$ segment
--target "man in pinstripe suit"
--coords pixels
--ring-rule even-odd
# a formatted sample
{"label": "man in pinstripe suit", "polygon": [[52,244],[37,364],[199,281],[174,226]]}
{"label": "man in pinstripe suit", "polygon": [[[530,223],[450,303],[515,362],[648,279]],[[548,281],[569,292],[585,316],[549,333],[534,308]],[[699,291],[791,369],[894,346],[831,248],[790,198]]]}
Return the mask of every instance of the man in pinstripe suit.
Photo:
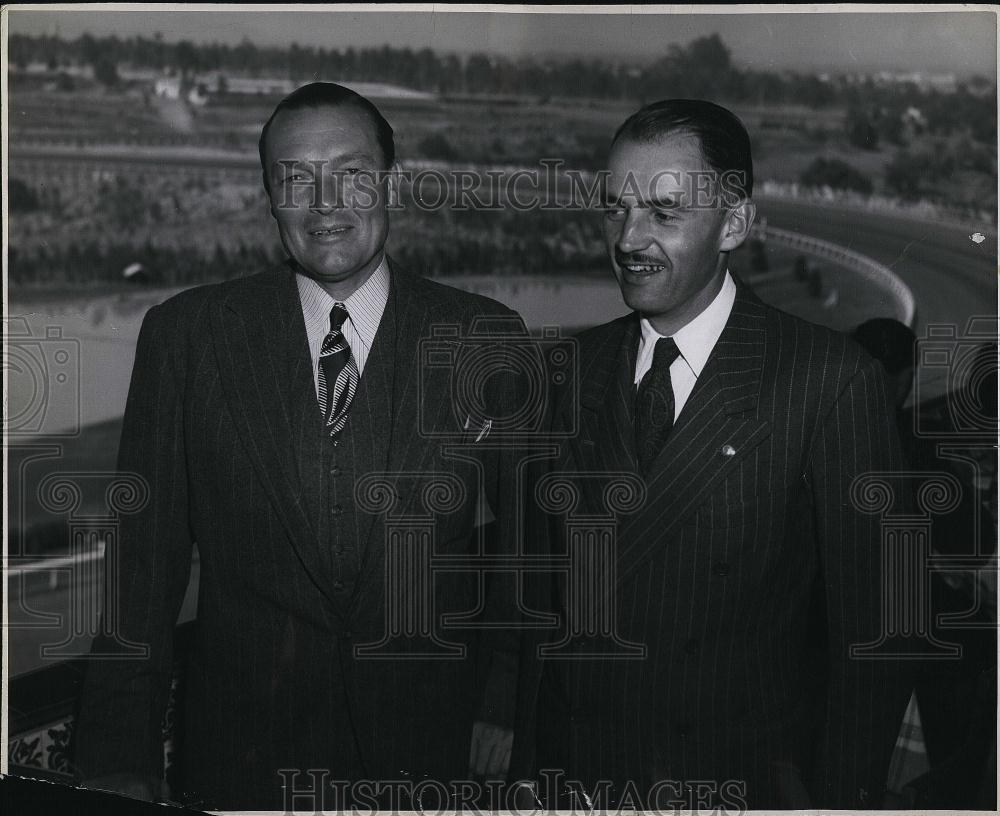
{"label": "man in pinstripe suit", "polygon": [[[394,265],[385,255],[394,153],[392,129],[369,101],[338,85],[315,82],[286,97],[265,126],[260,144],[265,183],[289,265],[247,278],[188,290],[149,311],[140,333],[121,441],[119,467],[143,476],[151,491],[146,509],[123,520],[117,558],[120,618],[94,648],[106,652],[138,643],[149,650],[144,659],[96,660],[90,664],[77,729],[76,761],[91,786],[156,797],[164,756],[160,731],[171,674],[173,628],[187,584],[193,544],[198,546],[201,567],[196,630],[185,685],[185,739],[181,759],[183,788],[172,796],[206,809],[346,808],[360,798],[338,784],[464,779],[469,771],[470,741],[502,760],[505,720],[503,700],[483,693],[484,679],[512,662],[501,640],[478,640],[473,630],[440,632],[443,615],[467,613],[484,603],[476,574],[453,574],[436,581],[398,632],[387,631],[387,610],[398,605],[386,567],[389,527],[411,518],[435,531],[434,553],[461,557],[485,547],[479,508],[488,503],[502,524],[512,518],[511,462],[501,446],[486,444],[488,426],[469,428],[453,410],[447,369],[421,370],[420,344],[438,323],[460,328],[450,341],[457,355],[500,338],[496,332],[471,339],[472,326],[483,317],[518,323],[517,315],[496,302],[424,280]],[[498,376],[481,396],[486,410],[504,411],[505,383]],[[386,801],[369,785],[367,804]],[[495,773],[480,754],[472,763]],[[411,808],[404,789],[396,806]],[[512,540],[500,529],[495,542]]]}
{"label": "man in pinstripe suit", "polygon": [[[849,647],[879,639],[881,584],[879,520],[856,510],[849,495],[853,478],[866,472],[898,469],[901,456],[880,365],[845,338],[764,304],[727,271],[727,255],[746,240],[755,216],[749,136],[733,113],[705,101],[669,100],[646,107],[623,124],[612,143],[604,229],[615,275],[631,314],[579,335],[580,383],[557,406],[553,425],[557,434],[579,423],[579,432],[565,443],[550,475],[567,475],[577,488],[576,518],[597,518],[614,512],[605,486],[617,481],[645,495],[639,507],[619,512],[612,562],[588,586],[613,607],[613,631],[575,622],[581,589],[556,579],[554,601],[573,635],[541,660],[534,737],[528,715],[514,753],[523,758],[533,744],[541,794],[552,805],[675,807],[715,806],[854,808],[878,807],[892,749],[908,695],[892,662],[850,659]],[[561,507],[549,507],[539,526],[557,556],[571,546],[571,530]]]}

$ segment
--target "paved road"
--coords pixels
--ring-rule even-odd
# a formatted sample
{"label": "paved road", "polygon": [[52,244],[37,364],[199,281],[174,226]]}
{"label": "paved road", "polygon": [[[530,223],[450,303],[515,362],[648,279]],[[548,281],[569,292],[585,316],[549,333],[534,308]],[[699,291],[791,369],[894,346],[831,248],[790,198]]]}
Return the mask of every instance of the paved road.
{"label": "paved road", "polygon": [[[913,291],[917,305],[917,333],[921,334],[928,323],[956,323],[963,328],[969,317],[980,315],[997,316],[997,232],[991,225],[971,226],[966,230],[955,226],[934,224],[888,215],[785,201],[762,200],[759,205],[760,214],[767,217],[768,224],[831,241],[868,256],[892,269]],[[977,245],[970,237],[978,229],[987,239]]]}
{"label": "paved road", "polygon": [[[954,225],[938,224],[879,213],[867,213],[838,207],[763,199],[759,204],[759,215],[766,217],[769,225],[792,230],[836,243],[872,258],[893,270],[912,290],[917,306],[916,334],[923,337],[929,324],[947,324],[954,327],[958,338],[965,336],[970,319],[985,316],[992,325],[988,334],[977,341],[996,342],[997,300],[998,296],[997,231],[990,225],[962,227]],[[923,399],[939,397],[955,386],[954,375],[943,368],[918,366],[916,392]],[[971,237],[978,231],[985,238],[977,244]],[[963,367],[957,366],[959,379]]]}

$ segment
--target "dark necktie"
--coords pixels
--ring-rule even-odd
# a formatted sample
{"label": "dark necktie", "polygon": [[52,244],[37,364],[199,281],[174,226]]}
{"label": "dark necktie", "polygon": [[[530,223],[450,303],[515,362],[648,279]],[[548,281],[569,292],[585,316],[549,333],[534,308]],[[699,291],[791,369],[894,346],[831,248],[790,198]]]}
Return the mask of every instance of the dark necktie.
{"label": "dark necktie", "polygon": [[651,367],[639,384],[636,400],[636,439],[638,456],[641,472],[645,475],[660,451],[673,426],[675,405],[670,375],[670,367],[680,354],[673,338],[659,338],[656,343]]}
{"label": "dark necktie", "polygon": [[348,343],[342,331],[343,324],[348,317],[348,313],[342,303],[335,303],[330,314],[330,330],[323,341],[318,364],[318,391],[320,408],[324,418],[325,426],[330,435],[334,436],[342,430],[347,420],[349,406],[355,394],[359,380],[358,368]]}

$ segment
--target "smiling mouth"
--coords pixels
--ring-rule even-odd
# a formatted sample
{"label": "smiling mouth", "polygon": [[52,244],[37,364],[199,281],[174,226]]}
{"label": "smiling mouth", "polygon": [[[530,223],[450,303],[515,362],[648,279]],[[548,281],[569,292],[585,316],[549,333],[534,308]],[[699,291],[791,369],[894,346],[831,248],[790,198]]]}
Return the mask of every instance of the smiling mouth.
{"label": "smiling mouth", "polygon": [[665,265],[661,264],[639,264],[619,263],[621,269],[631,275],[642,276],[655,274],[661,272],[665,269]]}
{"label": "smiling mouth", "polygon": [[341,226],[335,227],[314,230],[310,230],[308,234],[314,237],[327,237],[342,234],[353,228],[349,226]]}

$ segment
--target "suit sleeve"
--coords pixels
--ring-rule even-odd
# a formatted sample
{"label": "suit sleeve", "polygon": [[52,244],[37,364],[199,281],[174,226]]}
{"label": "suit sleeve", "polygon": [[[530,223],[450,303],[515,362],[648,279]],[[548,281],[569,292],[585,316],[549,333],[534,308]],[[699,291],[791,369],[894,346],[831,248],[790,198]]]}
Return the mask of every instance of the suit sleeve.
{"label": "suit sleeve", "polygon": [[[183,342],[162,306],[149,310],[141,326],[124,418],[118,458],[118,472],[136,474],[148,486],[148,501],[139,512],[121,516],[117,542],[109,541],[105,551],[105,597],[118,599],[103,608],[117,610],[117,614],[104,619],[87,665],[75,736],[75,757],[79,778],[88,779],[114,773],[133,773],[160,779],[163,771],[163,747],[161,727],[169,693],[173,656],[173,633],[190,573],[192,543],[188,523],[188,501],[183,428],[181,375],[175,359]],[[144,653],[135,655],[137,645]]]}
{"label": "suit sleeve", "polygon": [[[538,773],[536,758],[539,737],[538,708],[544,665],[540,650],[542,646],[558,640],[562,632],[557,628],[562,612],[556,573],[549,570],[525,572],[519,586],[524,607],[536,616],[552,618],[552,624],[543,628],[527,628],[521,633],[520,643],[514,736],[508,782],[528,781],[537,783]],[[523,552],[528,558],[546,560],[555,555],[563,522],[562,518],[546,510],[534,494],[534,489],[546,475],[556,470],[562,437],[573,424],[566,416],[577,409],[572,398],[580,384],[570,377],[558,384],[555,378],[550,378],[555,387],[549,388],[544,423],[545,432],[536,441],[549,451],[531,462],[525,469]],[[577,354],[576,339],[570,339],[563,347],[567,358],[573,360]]]}
{"label": "suit sleeve", "polygon": [[[881,807],[888,767],[909,694],[905,661],[851,657],[851,646],[876,643],[883,628],[882,603],[890,577],[883,571],[881,517],[858,509],[852,499],[852,484],[857,477],[870,472],[896,472],[903,468],[900,446],[881,368],[871,359],[853,375],[826,416],[812,450],[810,468],[824,591],[828,645],[828,682],[823,725],[812,779],[813,807],[850,809]],[[909,503],[907,496],[901,494],[896,500]]]}
{"label": "suit sleeve", "polygon": [[[522,432],[499,435],[492,478],[487,481],[487,498],[495,518],[490,550],[492,554],[513,558],[522,550],[524,501],[522,478],[519,466],[518,443],[529,439],[532,429],[524,428]],[[521,633],[517,629],[506,627],[489,629],[483,632],[483,642],[487,651],[485,683],[478,719],[509,728],[513,728]],[[508,311],[499,316],[511,322],[511,332],[494,336],[505,352],[498,360],[497,374],[492,378],[490,399],[495,416],[502,418],[515,416],[532,396],[531,390],[523,379],[523,369],[512,356],[530,340],[523,322],[516,312]],[[519,577],[512,572],[497,572],[486,575],[486,620],[519,621],[521,616],[517,596]]]}

